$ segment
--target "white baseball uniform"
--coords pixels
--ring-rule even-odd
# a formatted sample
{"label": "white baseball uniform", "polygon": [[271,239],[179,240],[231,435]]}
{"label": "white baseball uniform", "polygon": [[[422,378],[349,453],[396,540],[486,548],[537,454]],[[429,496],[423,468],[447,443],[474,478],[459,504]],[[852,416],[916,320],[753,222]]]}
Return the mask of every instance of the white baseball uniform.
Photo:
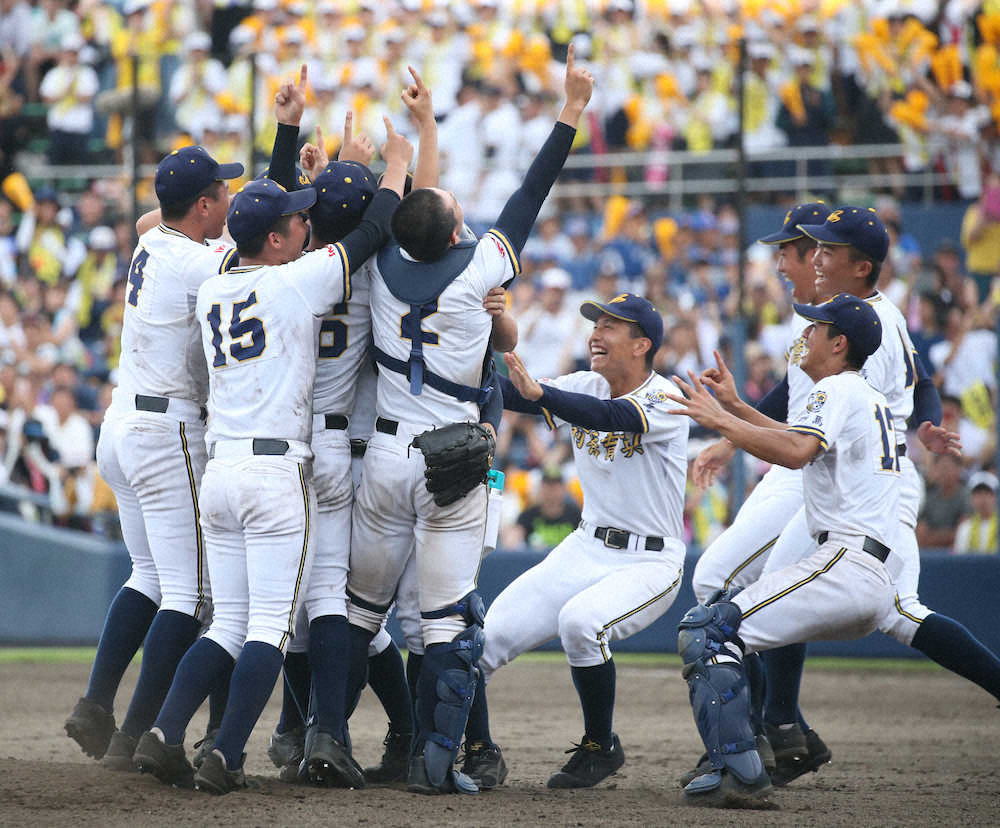
{"label": "white baseball uniform", "polygon": [[352,292],[347,260],[339,245],[330,245],[281,266],[243,266],[207,281],[198,293],[197,311],[210,378],[208,443],[211,448],[200,500],[210,571],[214,574],[216,613],[207,635],[236,658],[246,640],[261,641],[283,650],[292,636],[297,603],[307,587],[311,568],[316,502],[312,481],[313,390],[316,371],[316,323]]}
{"label": "white baseball uniform", "polygon": [[[697,600],[702,604],[716,590],[743,587],[757,580],[763,570],[769,554],[789,518],[801,509],[803,502],[801,470],[795,470],[774,464],[757,484],[741,507],[732,523],[699,557],[692,576],[692,586]],[[802,409],[814,383],[799,366],[807,348],[804,332],[810,322],[797,314],[793,314],[792,324],[793,339],[786,352],[789,417]]]}
{"label": "white baseball uniform", "polygon": [[[878,314],[883,332],[881,346],[866,361],[861,374],[873,388],[885,395],[893,415],[893,429],[898,446],[901,479],[898,510],[891,513],[897,518],[897,530],[888,544],[901,562],[902,568],[895,578],[896,594],[892,604],[878,628],[908,646],[920,623],[932,611],[920,602],[918,591],[920,560],[914,531],[919,506],[921,485],[918,471],[910,459],[901,455],[905,448],[906,421],[913,411],[913,393],[916,380],[915,360],[917,356],[909,336],[904,318],[896,306],[882,294],[877,292],[867,300]],[[771,550],[763,572],[769,572],[799,560],[811,547],[807,525],[807,516],[803,507],[790,520]]]}
{"label": "white baseball uniform", "polygon": [[813,549],[798,561],[779,569],[769,570],[732,599],[744,614],[737,632],[748,653],[800,642],[863,637],[875,630],[893,598],[893,576],[902,563],[895,553],[887,553],[897,534],[901,478],[896,435],[886,397],[871,387],[858,372],[846,371],[818,381],[788,430],[818,437],[823,451],[803,469],[804,507],[809,535],[815,539]]}
{"label": "white baseball uniform", "polygon": [[[610,641],[627,638],[655,621],[672,605],[681,581],[686,549],[682,537],[687,455],[688,420],[668,414],[670,394],[680,394],[675,384],[653,372],[643,384],[622,397],[635,403],[645,425],[641,433],[607,432],[572,426],[572,447],[584,498],[581,524],[541,562],[510,583],[489,607],[484,624],[486,643],[480,665],[487,676],[522,653],[558,636],[571,666],[592,667],[610,660]],[[610,400],[610,386],[600,374],[586,370],[545,382],[560,389]],[[564,422],[548,417],[553,427]]]}
{"label": "white baseball uniform", "polygon": [[[485,531],[486,486],[479,486],[450,506],[438,507],[425,486],[423,453],[410,445],[414,437],[426,430],[456,422],[478,422],[480,414],[476,402],[462,402],[425,384],[418,396],[411,393],[407,377],[385,368],[379,371],[377,395],[378,424],[365,452],[363,478],[355,502],[348,592],[376,610],[353,600],[349,605],[349,623],[376,632],[393,597],[415,541],[415,550],[420,611],[429,612],[450,606],[475,589]],[[491,230],[479,241],[469,264],[440,292],[436,311],[419,320],[426,368],[448,380],[468,386],[479,386],[493,320],[481,305],[489,290],[514,278],[519,267],[504,236]],[[392,295],[375,265],[372,272],[371,305],[374,344],[385,353],[404,362],[409,360],[411,341],[403,338],[403,318],[412,313],[410,306]],[[445,618],[422,620],[424,645],[450,642],[465,624]]]}
{"label": "white baseball uniform", "polygon": [[221,269],[236,249],[226,244],[203,245],[162,223],[141,235],[130,265],[124,313],[118,383],[105,416],[97,448],[98,469],[116,496],[124,539],[132,561],[132,573],[125,584],[159,604],[161,609],[178,611],[207,621],[211,614],[211,594],[199,518],[198,493],[206,461],[204,406],[209,385],[195,309],[196,293],[203,282]]}

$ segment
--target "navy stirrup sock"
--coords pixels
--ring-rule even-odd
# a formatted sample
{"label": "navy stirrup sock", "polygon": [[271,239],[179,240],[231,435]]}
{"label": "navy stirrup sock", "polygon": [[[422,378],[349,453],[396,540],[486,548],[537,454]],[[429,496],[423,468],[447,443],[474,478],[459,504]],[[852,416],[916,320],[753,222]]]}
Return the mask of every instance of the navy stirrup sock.
{"label": "navy stirrup sock", "polygon": [[209,719],[206,731],[211,732],[216,730],[220,727],[228,701],[229,689],[231,674],[231,668],[217,686],[209,695]]}
{"label": "navy stirrup sock", "polygon": [[228,677],[233,670],[234,661],[227,651],[210,638],[201,637],[188,651],[178,666],[171,688],[154,723],[163,733],[166,744],[174,745],[183,744],[186,728],[200,705],[217,686]]}
{"label": "navy stirrup sock", "polygon": [[417,688],[423,655],[408,650],[406,661],[406,678],[409,689],[412,704],[415,709]]}
{"label": "navy stirrup sock", "polygon": [[309,707],[309,700],[312,677],[308,654],[304,652],[287,652],[284,658],[282,708],[280,717],[276,729],[278,733],[285,733],[304,726]]}
{"label": "navy stirrup sock", "polygon": [[134,739],[138,739],[152,724],[164,701],[171,686],[177,666],[188,649],[194,642],[202,628],[201,622],[191,615],[171,610],[160,610],[153,621],[143,647],[143,657],[139,680],[121,730]]}
{"label": "navy stirrup sock", "polygon": [[218,734],[215,740],[215,748],[222,753],[228,770],[236,770],[242,767],[244,749],[251,733],[270,697],[281,669],[284,657],[280,649],[264,642],[250,641],[245,644],[232,672],[230,700]]}
{"label": "navy stirrup sock", "polygon": [[379,699],[389,719],[390,728],[397,733],[413,733],[413,713],[408,684],[402,657],[395,643],[391,643],[386,649],[368,659],[368,682]]}
{"label": "navy stirrup sock", "polygon": [[749,690],[751,726],[755,734],[762,733],[763,709],[766,693],[766,680],[764,666],[759,653],[752,653],[744,657],[743,663]]}
{"label": "navy stirrup sock", "polygon": [[767,678],[764,718],[769,724],[776,725],[793,723],[799,720],[798,703],[799,693],[806,652],[806,644],[795,644],[765,651],[760,654],[763,661]]}
{"label": "navy stirrup sock", "polygon": [[610,749],[612,742],[612,727],[615,696],[616,674],[614,660],[609,660],[602,664],[590,667],[571,667],[573,681],[579,695],[583,711],[585,735],[602,746],[604,750]]}
{"label": "navy stirrup sock", "polygon": [[346,714],[345,709],[350,665],[349,664],[350,642],[347,619],[341,615],[327,615],[313,620],[310,625],[309,661],[312,669],[312,679],[315,696],[315,712],[318,729],[339,739],[343,731]]}
{"label": "navy stirrup sock", "polygon": [[921,622],[912,640],[911,645],[945,668],[975,683],[1000,700],[1000,659],[984,645],[964,626],[950,617],[933,612]]}
{"label": "navy stirrup sock", "polygon": [[158,605],[143,594],[124,585],[116,595],[109,608],[93,665],[85,698],[98,704],[106,710],[112,712],[115,695],[124,674],[142,643],[157,612]]}
{"label": "navy stirrup sock", "polygon": [[368,649],[371,641],[375,634],[363,628],[349,624],[348,629],[349,653],[346,691],[345,700],[345,719],[349,719],[360,699],[361,694],[367,682],[368,668]]}
{"label": "navy stirrup sock", "polygon": [[467,743],[482,743],[488,746],[493,744],[489,727],[489,718],[485,679],[482,670],[478,670],[476,689],[465,731]]}

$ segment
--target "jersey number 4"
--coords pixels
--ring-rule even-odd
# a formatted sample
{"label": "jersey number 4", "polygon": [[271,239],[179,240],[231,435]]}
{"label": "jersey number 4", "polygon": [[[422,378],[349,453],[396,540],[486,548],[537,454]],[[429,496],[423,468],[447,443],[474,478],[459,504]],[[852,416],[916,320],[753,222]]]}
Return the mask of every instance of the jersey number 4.
{"label": "jersey number 4", "polygon": [[127,302],[134,307],[138,307],[138,299],[139,293],[143,285],[144,277],[143,271],[149,256],[148,250],[143,249],[138,252],[133,260],[129,271],[128,282],[130,286],[130,290],[127,298]]}
{"label": "jersey number 4", "polygon": [[[231,343],[228,349],[230,354],[238,361],[244,361],[258,356],[266,349],[266,338],[263,322],[257,317],[242,319],[241,316],[246,309],[256,304],[257,298],[253,290],[245,301],[233,303],[232,312],[228,333]],[[227,365],[226,356],[221,347],[223,340],[221,328],[221,305],[217,303],[211,306],[207,319],[211,327],[214,352],[213,367],[218,368]],[[246,336],[250,337],[249,343],[243,342]]]}
{"label": "jersey number 4", "polygon": [[875,405],[874,416],[880,430],[882,447],[882,455],[880,461],[880,470],[886,472],[900,472],[899,458],[897,452],[897,444],[892,415],[888,407]]}

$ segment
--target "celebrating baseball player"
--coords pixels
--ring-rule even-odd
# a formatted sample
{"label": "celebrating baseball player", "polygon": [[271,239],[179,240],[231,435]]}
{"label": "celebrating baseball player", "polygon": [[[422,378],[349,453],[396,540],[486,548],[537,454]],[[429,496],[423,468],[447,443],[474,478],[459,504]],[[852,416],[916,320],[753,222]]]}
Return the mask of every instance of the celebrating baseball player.
{"label": "celebrating baseball player", "polygon": [[369,643],[382,624],[414,542],[424,646],[417,692],[417,730],[409,774],[409,789],[425,793],[478,791],[474,782],[453,768],[476,682],[476,665],[482,644],[482,601],[474,591],[481,556],[486,502],[485,475],[492,461],[493,434],[479,425],[478,404],[488,399],[492,375],[488,349],[492,321],[482,304],[489,290],[510,281],[519,271],[518,256],[544,200],[568,154],[580,118],[593,90],[593,76],[573,63],[572,51],[566,64],[566,103],[552,133],[493,227],[478,241],[462,241],[463,211],[450,193],[432,188],[413,189],[392,218],[395,243],[379,254],[372,276],[371,305],[376,358],[379,364],[376,431],[368,445],[355,507],[348,591],[351,651],[349,695],[362,687]]}
{"label": "celebrating baseball player", "polygon": [[[351,273],[388,239],[388,221],[397,204],[413,148],[386,123],[388,138],[382,152],[388,164],[385,182],[359,226],[341,242],[300,257],[309,227],[305,212],[316,200],[313,189],[290,192],[267,178],[249,183],[233,198],[227,224],[240,252],[241,267],[205,282],[198,294],[197,313],[202,329],[202,344],[210,369],[210,456],[203,483],[201,506],[211,571],[216,572],[217,608],[211,627],[181,661],[173,686],[152,730],[144,734],[136,751],[136,765],[166,782],[221,794],[245,786],[242,750],[272,690],[292,634],[297,605],[309,579],[315,508],[310,469],[316,322],[351,295]],[[233,663],[230,699],[212,750],[194,775],[183,753],[184,730],[198,706]]]}
{"label": "celebrating baseball player", "polygon": [[[502,383],[505,408],[544,415],[551,426],[567,422],[572,428],[572,448],[583,492],[583,520],[543,561],[514,580],[492,604],[485,618],[485,645],[481,665],[485,678],[522,653],[558,636],[566,653],[583,712],[585,734],[564,767],[548,779],[549,788],[592,787],[625,764],[624,750],[612,728],[616,675],[610,642],[631,636],[656,620],[672,605],[682,576],[685,551],[682,522],[687,462],[687,422],[667,415],[665,402],[678,388],[652,370],[653,357],[663,341],[663,319],[647,299],[624,293],[605,304],[585,302],[580,313],[595,324],[588,341],[592,370],[538,383],[529,376],[517,355],[506,355],[511,381]],[[467,731],[467,754],[485,762],[500,751],[491,741],[478,707]]]}
{"label": "celebrating baseball player", "polygon": [[[65,723],[66,731],[90,755],[114,769],[129,769],[137,739],[150,727],[168,691],[178,663],[211,615],[211,596],[199,517],[198,492],[206,461],[205,432],[206,369],[193,307],[199,286],[235,254],[232,245],[206,243],[221,236],[230,200],[225,180],[243,175],[242,164],[218,164],[202,147],[190,146],[173,152],[160,162],[154,180],[162,221],[141,234],[129,268],[118,381],[102,427],[97,449],[98,468],[116,496],[124,539],[132,562],[132,573],[110,606],[87,691]],[[121,729],[116,731],[111,708],[120,680],[140,645],[144,648],[139,681]],[[222,705],[213,704],[213,720],[218,721]]]}
{"label": "celebrating baseball player", "polygon": [[669,413],[685,414],[765,461],[803,470],[803,489],[808,531],[815,542],[812,551],[796,563],[765,573],[745,590],[722,592],[690,610],[679,624],[678,644],[697,725],[709,758],[704,769],[684,789],[687,799],[704,804],[724,804],[730,795],[760,797],[772,789],[750,723],[748,690],[742,662],[745,654],[800,641],[863,637],[876,628],[893,598],[893,578],[903,563],[889,546],[897,535],[897,510],[900,498],[901,477],[894,418],[885,396],[867,384],[860,372],[886,334],[872,304],[845,293],[818,306],[795,304],[796,312],[813,322],[806,330],[807,350],[799,366],[815,382],[804,407],[788,426],[773,420],[756,426],[726,411],[691,371],[689,384],[675,378],[687,396],[670,397],[681,406]]}

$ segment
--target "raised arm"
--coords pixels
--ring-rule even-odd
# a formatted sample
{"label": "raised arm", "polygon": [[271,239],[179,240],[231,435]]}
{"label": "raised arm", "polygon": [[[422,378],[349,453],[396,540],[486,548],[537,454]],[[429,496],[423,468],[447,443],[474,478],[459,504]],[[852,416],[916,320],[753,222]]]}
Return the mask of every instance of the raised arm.
{"label": "raised arm", "polygon": [[418,133],[418,143],[417,158],[413,178],[413,188],[437,187],[439,183],[439,160],[437,124],[435,120],[430,90],[425,86],[420,76],[413,67],[409,65],[408,69],[414,82],[403,90],[401,97],[416,122]]}
{"label": "raised arm", "polygon": [[298,189],[295,166],[297,156],[296,149],[299,133],[299,127],[306,102],[307,65],[302,63],[297,83],[287,82],[282,84],[275,96],[275,112],[277,120],[277,127],[267,176],[288,190]]}

